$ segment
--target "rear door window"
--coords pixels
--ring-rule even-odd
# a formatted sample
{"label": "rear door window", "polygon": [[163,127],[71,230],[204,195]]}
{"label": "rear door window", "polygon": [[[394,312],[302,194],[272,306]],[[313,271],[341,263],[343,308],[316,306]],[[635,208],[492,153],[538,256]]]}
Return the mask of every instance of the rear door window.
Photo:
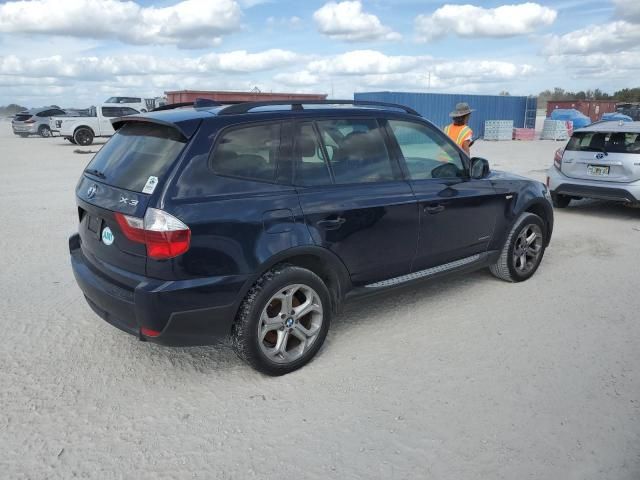
{"label": "rear door window", "polygon": [[123,110],[119,107],[102,107],[102,113],[103,117],[112,118],[123,116],[121,114],[121,110]]}
{"label": "rear door window", "polygon": [[375,119],[342,119],[340,120],[332,120],[318,121],[317,124],[325,144],[328,153],[330,165],[336,184],[365,183],[391,181],[399,178],[399,169],[388,153],[380,125]]}
{"label": "rear door window", "polygon": [[331,178],[327,164],[323,156],[324,155],[321,144],[315,130],[312,122],[304,122],[297,125],[297,131],[295,136],[294,149],[294,160],[295,184],[304,186],[323,185],[332,183]]}
{"label": "rear door window", "polygon": [[137,114],[139,113],[138,111],[132,108],[127,107],[123,107],[121,108],[120,109],[120,116],[125,116]]}
{"label": "rear door window", "polygon": [[180,154],[185,145],[186,141],[178,131],[169,127],[152,124],[132,122],[121,127],[96,155],[86,168],[91,171],[97,171],[103,182],[116,187],[138,192],[142,192],[151,177],[155,177],[155,181],[162,178]]}
{"label": "rear door window", "polygon": [[216,174],[258,181],[271,182],[275,181],[277,161],[281,139],[281,123],[272,123],[240,127],[223,132],[215,147],[212,158],[212,167]]}
{"label": "rear door window", "polygon": [[571,151],[603,152],[612,153],[631,153],[640,154],[640,133],[630,132],[579,132],[574,133],[567,145],[566,150]]}

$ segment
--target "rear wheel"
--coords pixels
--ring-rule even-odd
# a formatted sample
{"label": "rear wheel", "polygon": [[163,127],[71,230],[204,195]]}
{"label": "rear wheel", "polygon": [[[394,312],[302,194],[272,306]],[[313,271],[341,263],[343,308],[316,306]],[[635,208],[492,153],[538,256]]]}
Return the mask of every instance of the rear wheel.
{"label": "rear wheel", "polygon": [[495,264],[490,266],[490,270],[494,276],[509,282],[520,282],[526,280],[532,276],[538,268],[542,260],[546,246],[546,228],[542,218],[532,213],[523,213],[514,224],[508,236],[499,258]]}
{"label": "rear wheel", "polygon": [[239,310],[233,332],[233,346],[239,357],[261,372],[273,376],[282,375],[298,369],[310,361],[323,344],[330,324],[331,311],[329,291],[323,281],[311,271],[298,267],[287,265],[281,265],[264,274],[248,293]]}
{"label": "rear wheel", "polygon": [[82,127],[75,130],[73,138],[76,144],[83,146],[87,146],[92,144],[94,136],[92,131],[88,128]]}
{"label": "rear wheel", "polygon": [[52,136],[52,133],[50,127],[45,125],[41,125],[38,130],[38,134],[42,137],[47,138]]}
{"label": "rear wheel", "polygon": [[551,194],[552,198],[552,201],[554,208],[567,208],[570,203],[572,199],[571,197],[565,195],[553,193]]}

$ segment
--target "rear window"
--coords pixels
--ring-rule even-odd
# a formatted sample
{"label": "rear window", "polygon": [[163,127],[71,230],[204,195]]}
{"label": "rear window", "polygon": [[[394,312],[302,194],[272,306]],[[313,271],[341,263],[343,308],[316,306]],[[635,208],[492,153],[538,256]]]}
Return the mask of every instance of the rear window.
{"label": "rear window", "polygon": [[32,115],[30,114],[18,114],[15,116],[15,120],[18,121],[25,121],[31,118]]}
{"label": "rear window", "polygon": [[131,122],[123,125],[96,155],[87,167],[87,170],[97,171],[104,175],[103,182],[116,187],[138,192],[142,192],[150,177],[161,179],[179,155],[186,143],[185,139],[175,129],[160,125]]}
{"label": "rear window", "polygon": [[605,152],[610,153],[631,153],[640,154],[640,133],[630,132],[577,132],[571,138],[567,145],[566,150],[573,151]]}

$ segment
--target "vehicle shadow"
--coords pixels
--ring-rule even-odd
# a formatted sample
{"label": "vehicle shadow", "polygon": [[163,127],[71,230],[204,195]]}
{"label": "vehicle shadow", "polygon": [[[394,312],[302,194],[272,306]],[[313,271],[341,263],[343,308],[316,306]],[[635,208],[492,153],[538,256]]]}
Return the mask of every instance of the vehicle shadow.
{"label": "vehicle shadow", "polygon": [[491,275],[487,268],[469,273],[419,282],[413,285],[406,285],[380,292],[375,295],[357,298],[347,301],[343,311],[332,320],[330,335],[338,335],[346,332],[362,323],[369,323],[392,318],[401,310],[416,309],[419,305],[430,300],[445,298],[456,295],[483,280],[491,280],[500,281]]}
{"label": "vehicle shadow", "polygon": [[560,211],[564,214],[579,215],[598,218],[609,218],[625,220],[636,220],[640,219],[640,207],[631,206],[618,202],[590,199],[585,199],[581,200],[573,200],[569,206],[563,209],[556,210],[556,216]]}

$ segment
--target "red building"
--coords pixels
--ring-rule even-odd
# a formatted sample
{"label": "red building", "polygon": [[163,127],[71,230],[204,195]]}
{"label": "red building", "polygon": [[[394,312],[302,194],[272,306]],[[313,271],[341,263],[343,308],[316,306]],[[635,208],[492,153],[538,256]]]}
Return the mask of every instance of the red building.
{"label": "red building", "polygon": [[571,100],[567,101],[549,101],[547,105],[547,117],[549,117],[554,109],[575,109],[587,116],[594,122],[601,119],[602,114],[615,112],[617,102],[609,100]]}
{"label": "red building", "polygon": [[260,101],[281,100],[326,100],[327,94],[308,94],[286,93],[241,92],[229,91],[208,91],[182,90],[180,91],[169,91],[165,92],[168,104],[188,102],[192,102],[199,98],[214,100],[222,103],[227,102]]}

